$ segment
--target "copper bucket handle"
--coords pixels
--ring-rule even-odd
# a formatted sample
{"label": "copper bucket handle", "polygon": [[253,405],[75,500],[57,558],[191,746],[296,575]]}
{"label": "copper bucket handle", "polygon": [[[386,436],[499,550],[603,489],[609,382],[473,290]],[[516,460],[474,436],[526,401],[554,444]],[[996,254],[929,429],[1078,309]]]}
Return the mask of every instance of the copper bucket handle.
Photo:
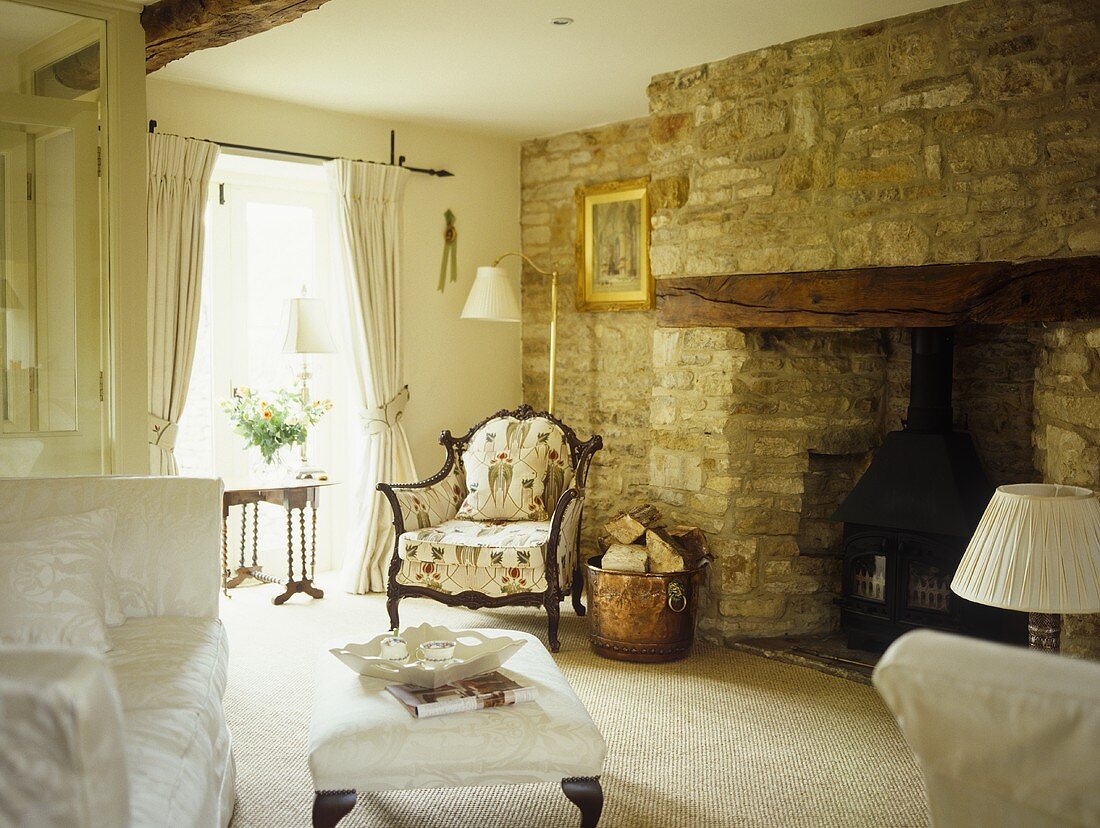
{"label": "copper bucket handle", "polygon": [[687,605],[687,601],[684,584],[680,581],[674,580],[669,582],[667,589],[667,601],[669,609],[678,613],[683,612]]}

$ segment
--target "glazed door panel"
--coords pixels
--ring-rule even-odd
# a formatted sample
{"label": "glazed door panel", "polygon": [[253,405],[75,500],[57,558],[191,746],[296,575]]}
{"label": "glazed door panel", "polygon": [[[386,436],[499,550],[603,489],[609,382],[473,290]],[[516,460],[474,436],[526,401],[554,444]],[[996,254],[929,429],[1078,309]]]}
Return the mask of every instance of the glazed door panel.
{"label": "glazed door panel", "polygon": [[0,476],[103,473],[105,458],[105,422],[102,395],[103,376],[98,147],[98,104],[3,93],[0,97],[0,187],[4,193],[0,218],[0,363],[4,369],[0,392]]}

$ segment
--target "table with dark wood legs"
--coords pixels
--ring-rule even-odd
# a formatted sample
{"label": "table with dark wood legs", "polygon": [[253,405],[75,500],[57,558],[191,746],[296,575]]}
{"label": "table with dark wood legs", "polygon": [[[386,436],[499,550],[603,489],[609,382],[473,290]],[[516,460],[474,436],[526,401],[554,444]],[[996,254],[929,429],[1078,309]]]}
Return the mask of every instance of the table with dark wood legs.
{"label": "table with dark wood legs", "polygon": [[[296,593],[304,593],[316,599],[324,598],[324,592],[313,585],[316,550],[316,534],[319,491],[321,487],[334,485],[334,481],[307,479],[268,484],[227,485],[224,491],[222,509],[222,584],[227,597],[228,590],[239,586],[250,577],[265,582],[285,586],[284,592],[274,598],[272,603],[279,606]],[[262,502],[282,506],[286,513],[287,543],[287,576],[283,578],[266,573],[258,562],[259,530],[259,506]],[[240,506],[242,510],[240,538],[239,562],[234,572],[229,565],[229,522],[230,508]],[[296,559],[300,555],[300,578],[295,575]],[[251,563],[246,559],[251,540]],[[309,512],[308,536],[306,515],[307,507]],[[248,518],[251,505],[251,526]]]}

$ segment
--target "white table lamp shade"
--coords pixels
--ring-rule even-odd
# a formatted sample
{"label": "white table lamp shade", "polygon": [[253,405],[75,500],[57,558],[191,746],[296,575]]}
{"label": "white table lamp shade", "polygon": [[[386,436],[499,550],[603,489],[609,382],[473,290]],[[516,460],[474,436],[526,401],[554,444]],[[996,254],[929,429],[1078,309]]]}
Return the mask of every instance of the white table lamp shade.
{"label": "white table lamp shade", "polygon": [[503,268],[482,266],[477,269],[475,280],[461,315],[465,319],[517,322],[521,321],[520,305],[507,272]]}
{"label": "white table lamp shade", "polygon": [[950,587],[959,596],[981,604],[1035,613],[1068,614],[1100,612],[1100,504],[1091,490],[1077,487],[1040,484],[1000,486],[991,500],[965,552]]}
{"label": "white table lamp shade", "polygon": [[308,354],[335,353],[336,349],[330,333],[321,299],[312,298],[295,298],[287,301],[287,323],[284,343],[282,349],[283,353]]}

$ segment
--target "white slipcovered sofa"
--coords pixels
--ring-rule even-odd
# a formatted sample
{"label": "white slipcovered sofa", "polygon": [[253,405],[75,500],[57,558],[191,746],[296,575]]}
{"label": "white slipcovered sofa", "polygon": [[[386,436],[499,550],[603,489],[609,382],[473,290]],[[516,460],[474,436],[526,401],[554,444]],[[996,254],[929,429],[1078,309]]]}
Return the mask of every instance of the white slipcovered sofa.
{"label": "white slipcovered sofa", "polygon": [[109,629],[109,653],[53,647],[0,646],[0,825],[114,828],[118,826],[173,826],[203,828],[228,825],[234,804],[234,767],[222,702],[227,676],[227,638],[218,616],[221,522],[221,481],[177,478],[96,478],[0,479],[0,524],[112,508],[118,516],[108,565],[116,580],[125,622]]}
{"label": "white slipcovered sofa", "polygon": [[875,669],[873,682],[890,707],[923,773],[932,825],[940,828],[1054,828],[1058,826],[1100,826],[1100,664],[1057,655],[926,630],[907,633],[889,648]]}

